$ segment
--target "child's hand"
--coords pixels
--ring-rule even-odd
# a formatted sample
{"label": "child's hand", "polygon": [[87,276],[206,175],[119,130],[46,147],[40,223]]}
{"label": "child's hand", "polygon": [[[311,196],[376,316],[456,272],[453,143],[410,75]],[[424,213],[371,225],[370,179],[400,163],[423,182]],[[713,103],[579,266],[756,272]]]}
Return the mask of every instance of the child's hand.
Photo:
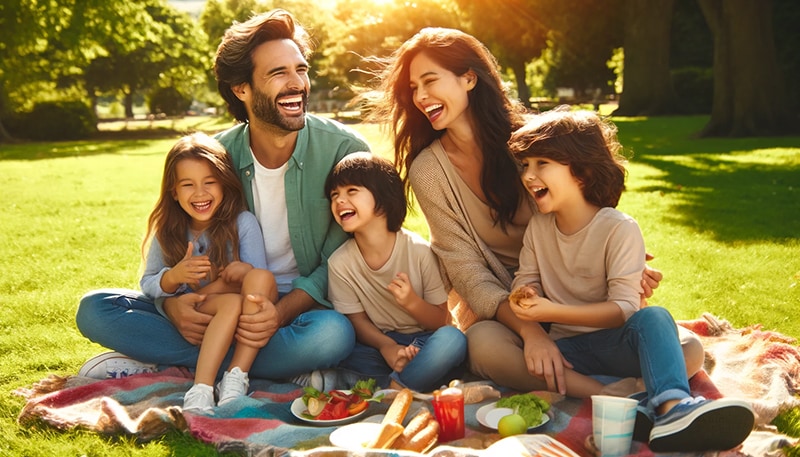
{"label": "child's hand", "polygon": [[529,285],[522,285],[510,293],[509,298],[509,303],[524,308],[528,308],[533,305],[533,298],[538,296],[537,290]]}
{"label": "child's hand", "polygon": [[404,368],[419,352],[420,348],[414,345],[402,346],[398,344],[394,344],[389,346],[381,348],[380,351],[388,365],[396,372],[401,372]]}
{"label": "child's hand", "polygon": [[[201,280],[209,277],[212,269],[212,265],[208,256],[192,256],[193,250],[193,243],[189,242],[184,258],[176,265],[166,272],[164,276],[169,275],[168,281],[177,285],[185,283],[195,289],[199,286]],[[164,288],[165,292],[168,289]]]}
{"label": "child's hand", "polygon": [[524,299],[517,303],[513,303],[509,300],[510,307],[517,317],[523,320],[539,322],[549,322],[552,320],[551,313],[556,305],[548,299],[540,296]]}
{"label": "child's hand", "polygon": [[247,263],[239,261],[233,261],[226,266],[220,273],[220,278],[221,278],[228,283],[233,284],[241,284],[246,274],[254,268],[251,265]]}
{"label": "child's hand", "polygon": [[408,275],[400,271],[387,287],[388,289],[393,295],[400,306],[406,308],[418,298],[412,287]]}

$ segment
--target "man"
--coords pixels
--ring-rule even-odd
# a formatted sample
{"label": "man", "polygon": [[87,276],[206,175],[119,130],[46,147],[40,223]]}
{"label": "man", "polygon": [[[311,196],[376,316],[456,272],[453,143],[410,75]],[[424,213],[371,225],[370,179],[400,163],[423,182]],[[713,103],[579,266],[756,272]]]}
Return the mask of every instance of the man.
{"label": "man", "polygon": [[[241,316],[236,336],[237,343],[261,348],[249,374],[256,378],[287,379],[316,370],[334,366],[351,352],[355,339],[353,330],[346,318],[333,310],[327,299],[327,258],[347,237],[332,220],[329,204],[323,190],[325,178],[336,163],[350,152],[370,150],[364,138],[341,124],[306,113],[310,86],[307,59],[312,50],[307,32],[284,10],[275,10],[233,25],[226,32],[216,54],[215,69],[219,90],[239,124],[216,136],[227,147],[242,182],[250,210],[255,213],[262,227],[269,268],[277,279],[280,298],[274,305],[265,300],[259,313]],[[206,297],[193,293],[167,298],[163,303],[151,303],[138,292],[123,290],[99,290],[82,297],[76,320],[80,331],[91,340],[126,355],[100,356],[87,362],[80,374],[99,378],[152,370],[155,365],[195,366],[200,342],[211,317],[194,309]]]}

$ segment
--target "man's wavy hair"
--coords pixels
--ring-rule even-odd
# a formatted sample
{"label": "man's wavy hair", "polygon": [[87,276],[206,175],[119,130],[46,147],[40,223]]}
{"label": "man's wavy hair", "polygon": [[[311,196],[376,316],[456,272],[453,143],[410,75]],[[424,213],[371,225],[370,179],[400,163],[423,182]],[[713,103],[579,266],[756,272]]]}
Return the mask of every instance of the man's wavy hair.
{"label": "man's wavy hair", "polygon": [[244,103],[234,94],[233,87],[246,83],[252,84],[254,67],[252,55],[255,48],[268,41],[286,39],[292,40],[306,59],[310,58],[313,51],[313,43],[308,33],[293,17],[288,11],[278,9],[257,15],[242,23],[235,22],[225,33],[216,53],[214,69],[219,92],[227,104],[229,112],[240,122],[248,122],[248,116]]}

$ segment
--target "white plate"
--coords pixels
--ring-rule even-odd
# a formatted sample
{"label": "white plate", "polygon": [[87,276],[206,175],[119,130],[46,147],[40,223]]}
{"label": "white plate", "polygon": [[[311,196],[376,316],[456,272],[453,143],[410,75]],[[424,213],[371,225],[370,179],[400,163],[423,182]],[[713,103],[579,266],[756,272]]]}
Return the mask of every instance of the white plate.
{"label": "white plate", "polygon": [[[354,415],[345,418],[333,420],[314,420],[303,416],[304,413],[307,413],[307,408],[302,399],[302,397],[297,397],[292,403],[290,409],[294,416],[303,421],[312,424],[322,426],[335,426],[349,423],[364,415],[369,408],[366,409]],[[341,392],[352,393],[348,389]]]}
{"label": "white plate", "polygon": [[381,427],[381,423],[365,422],[359,422],[338,428],[331,433],[329,437],[331,444],[338,447],[354,451],[365,450],[365,444],[372,440],[379,432]]}
{"label": "white plate", "polygon": [[[484,426],[491,429],[497,430],[498,422],[503,417],[512,414],[514,411],[510,408],[498,408],[495,401],[479,408],[476,414],[476,417],[479,423]],[[550,420],[549,416],[546,413],[542,415],[542,421],[537,425],[532,426],[528,428],[528,432],[532,431],[546,424]]]}

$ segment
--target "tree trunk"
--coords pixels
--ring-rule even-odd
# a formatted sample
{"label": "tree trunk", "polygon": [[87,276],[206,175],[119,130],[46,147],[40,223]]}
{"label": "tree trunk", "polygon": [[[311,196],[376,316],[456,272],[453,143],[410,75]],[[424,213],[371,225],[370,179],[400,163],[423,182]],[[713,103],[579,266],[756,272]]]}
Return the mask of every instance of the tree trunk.
{"label": "tree trunk", "polygon": [[615,115],[629,116],[675,114],[680,108],[672,82],[669,63],[670,51],[670,32],[675,0],[627,0],[624,5],[624,50],[623,89]]}
{"label": "tree trunk", "polygon": [[14,138],[8,133],[1,120],[0,123],[0,143],[10,143],[14,141]]}
{"label": "tree trunk", "polygon": [[516,78],[518,96],[522,104],[527,108],[531,108],[530,97],[531,99],[531,93],[526,80],[526,66],[524,61],[516,61],[512,63],[511,68]]}
{"label": "tree trunk", "polygon": [[782,134],[791,131],[792,119],[783,87],[782,77],[777,63],[772,22],[773,6],[771,0],[698,0],[714,39],[714,90],[711,119],[702,132],[702,136],[756,136]]}
{"label": "tree trunk", "polygon": [[133,104],[133,91],[126,91],[124,94],[124,101],[125,115],[126,119],[134,119]]}

